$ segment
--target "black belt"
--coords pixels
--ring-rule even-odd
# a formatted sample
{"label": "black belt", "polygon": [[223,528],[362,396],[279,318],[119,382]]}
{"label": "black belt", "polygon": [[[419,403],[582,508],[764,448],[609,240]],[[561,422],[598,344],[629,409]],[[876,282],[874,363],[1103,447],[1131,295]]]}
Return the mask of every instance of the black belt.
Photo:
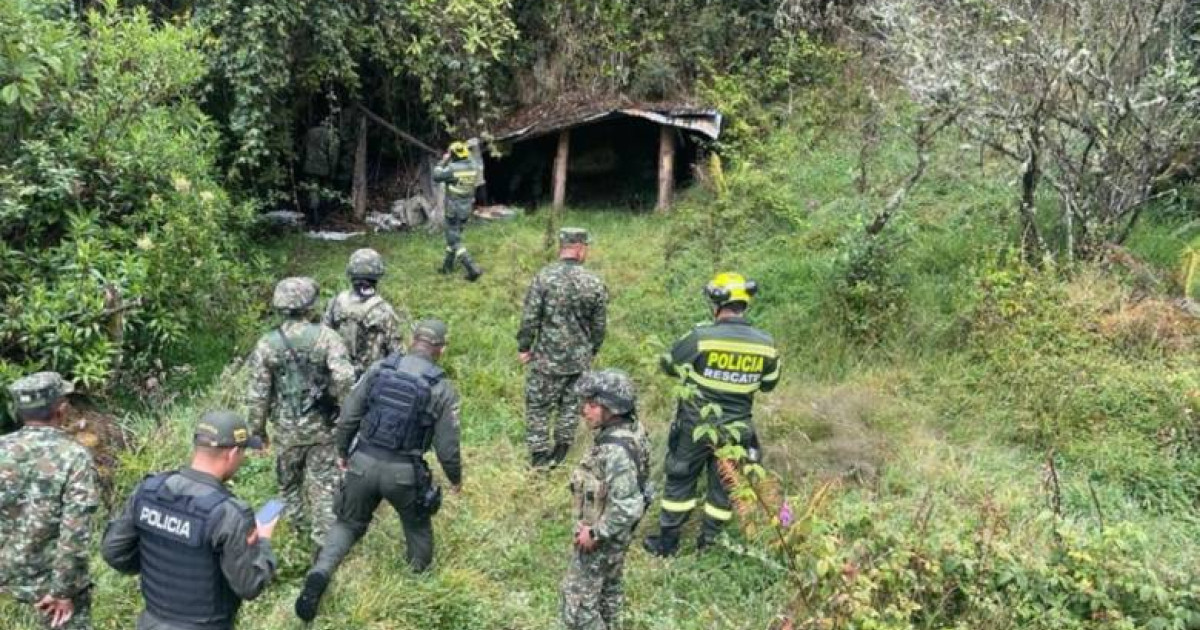
{"label": "black belt", "polygon": [[410,451],[398,451],[377,446],[365,441],[360,440],[356,447],[355,452],[361,453],[377,459],[392,462],[411,463],[415,464],[424,462],[422,453]]}

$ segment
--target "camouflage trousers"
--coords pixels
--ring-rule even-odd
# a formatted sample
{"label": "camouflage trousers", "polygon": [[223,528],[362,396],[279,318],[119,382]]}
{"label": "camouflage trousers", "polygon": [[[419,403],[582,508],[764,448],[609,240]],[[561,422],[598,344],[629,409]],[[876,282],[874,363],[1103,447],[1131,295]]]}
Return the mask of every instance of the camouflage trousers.
{"label": "camouflage trousers", "polygon": [[580,374],[568,374],[562,375],[546,373],[536,369],[530,369],[527,373],[525,389],[526,405],[526,439],[530,453],[549,453],[557,443],[568,446],[573,443],[581,412],[581,399],[572,391]]}
{"label": "camouflage trousers", "polygon": [[[56,630],[93,630],[90,613],[91,599],[90,589],[73,598],[74,609],[73,616],[63,625]],[[34,627],[51,628],[49,617],[40,613],[33,605],[40,597],[34,598],[27,598],[23,592],[20,596],[13,595],[24,604],[15,621],[17,627]],[[40,593],[48,593],[49,587],[45,589],[36,589]],[[0,593],[4,593],[6,589],[0,588]]]}
{"label": "camouflage trousers", "polygon": [[568,630],[609,630],[619,627],[620,610],[623,600],[623,569],[628,542],[606,541],[590,553],[574,549],[569,567],[561,586],[561,610],[563,623]]}
{"label": "camouflage trousers", "polygon": [[282,499],[286,504],[286,516],[299,532],[307,532],[317,545],[321,544],[335,520],[333,509],[334,497],[341,483],[341,473],[336,465],[336,447],[331,443],[321,444],[292,446],[278,450],[276,466],[279,490]]}

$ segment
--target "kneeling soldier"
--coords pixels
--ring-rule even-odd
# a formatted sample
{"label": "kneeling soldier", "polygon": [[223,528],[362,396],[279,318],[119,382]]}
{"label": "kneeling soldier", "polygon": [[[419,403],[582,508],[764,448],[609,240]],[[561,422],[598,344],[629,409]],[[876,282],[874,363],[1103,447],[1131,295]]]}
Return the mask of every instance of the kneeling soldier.
{"label": "kneeling soldier", "polygon": [[589,428],[597,431],[593,446],[572,474],[573,516],[576,520],[574,553],[562,585],[562,615],[565,626],[571,630],[603,630],[617,626],[623,596],[622,575],[625,554],[637,525],[648,503],[649,441],[636,419],[636,397],[633,383],[623,371],[609,369],[585,374],[577,382],[576,391],[584,401],[582,415]]}
{"label": "kneeling soldier", "polygon": [[[398,513],[404,530],[408,563],[416,571],[424,571],[432,561],[434,540],[431,519],[441,504],[440,490],[433,485],[430,470],[422,456],[432,445],[455,494],[460,491],[462,474],[459,444],[458,394],[437,363],[447,342],[447,326],[438,320],[422,320],[416,324],[408,356],[395,354],[371,366],[345,402],[336,433],[339,466],[345,471],[344,484],[335,503],[336,519],[296,601],[295,612],[304,622],[313,620],[330,578],[355,544],[365,534],[380,502],[386,499]],[[350,447],[357,437],[353,455]]]}
{"label": "kneeling soldier", "polygon": [[232,630],[241,601],[254,599],[265,590],[275,575],[276,561],[269,542],[277,519],[258,525],[250,508],[224,486],[240,468],[247,448],[261,448],[261,440],[252,435],[248,423],[232,411],[212,411],[201,417],[194,435],[194,451],[190,467],[148,477],[138,485],[121,515],[108,524],[101,551],[105,562],[121,573],[139,575],[146,608],[137,621],[137,630]]}

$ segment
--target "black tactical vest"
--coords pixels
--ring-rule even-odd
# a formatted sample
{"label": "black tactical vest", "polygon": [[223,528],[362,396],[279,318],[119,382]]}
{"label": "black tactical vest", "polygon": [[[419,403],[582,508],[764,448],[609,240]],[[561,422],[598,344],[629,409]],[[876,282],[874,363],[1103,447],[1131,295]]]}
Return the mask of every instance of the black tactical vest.
{"label": "black tactical vest", "polygon": [[401,363],[405,357],[397,353],[384,360],[368,394],[368,410],[359,438],[373,446],[395,452],[414,452],[419,455],[429,448],[432,437],[432,429],[435,419],[428,411],[432,388],[440,381],[445,373],[434,364],[426,362],[424,366],[413,364],[413,357],[403,369]]}
{"label": "black tactical vest", "polygon": [[171,623],[198,630],[229,630],[241,603],[224,578],[217,555],[210,545],[209,528],[215,524],[214,510],[232,496],[222,488],[202,496],[176,494],[167,487],[166,480],[176,472],[168,472],[151,477],[143,482],[135,498],[134,517],[139,536],[141,588],[148,609],[154,616]]}

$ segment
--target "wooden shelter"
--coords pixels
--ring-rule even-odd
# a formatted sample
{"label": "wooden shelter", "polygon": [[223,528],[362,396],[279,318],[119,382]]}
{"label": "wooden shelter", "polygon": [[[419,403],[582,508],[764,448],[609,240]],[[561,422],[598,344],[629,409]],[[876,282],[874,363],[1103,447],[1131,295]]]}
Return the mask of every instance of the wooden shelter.
{"label": "wooden shelter", "polygon": [[603,99],[576,98],[565,99],[525,109],[512,116],[492,136],[492,145],[500,154],[485,156],[485,171],[490,196],[497,201],[511,203],[519,198],[527,199],[541,196],[548,175],[552,205],[557,210],[563,208],[572,181],[589,179],[592,187],[602,191],[627,183],[631,179],[640,182],[643,174],[654,173],[656,209],[663,212],[671,206],[675,185],[686,172],[687,157],[697,155],[701,143],[718,139],[722,118],[715,109],[684,103],[639,103],[622,98]]}

